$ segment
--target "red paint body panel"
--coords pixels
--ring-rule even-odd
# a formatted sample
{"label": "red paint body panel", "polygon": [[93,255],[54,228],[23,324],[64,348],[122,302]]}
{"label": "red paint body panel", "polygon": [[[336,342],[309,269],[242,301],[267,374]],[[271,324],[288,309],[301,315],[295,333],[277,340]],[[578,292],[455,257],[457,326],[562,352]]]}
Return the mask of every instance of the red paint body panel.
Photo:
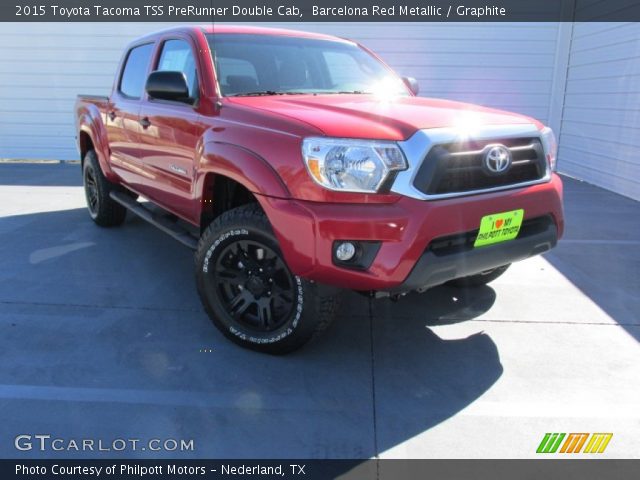
{"label": "red paint body panel", "polygon": [[[283,247],[283,252],[289,265],[296,273],[319,282],[359,290],[388,290],[400,285],[406,278],[419,258],[433,239],[478,229],[482,216],[502,211],[525,209],[525,219],[552,214],[561,237],[564,227],[562,200],[562,182],[556,174],[551,182],[520,189],[497,193],[434,201],[422,201],[404,197],[393,205],[341,205],[339,209],[332,205],[311,202],[282,200],[263,197],[259,199],[269,218]],[[337,267],[333,264],[331,252],[333,240],[383,240],[382,247],[369,271],[360,271]]]}
{"label": "red paint body panel", "polygon": [[[423,201],[395,194],[363,194],[330,191],[317,185],[306,171],[301,154],[302,139],[311,136],[362,138],[395,141],[407,140],[419,130],[468,124],[493,125],[534,124],[540,130],[544,126],[529,117],[462,103],[411,96],[383,99],[370,95],[311,95],[221,98],[205,33],[228,33],[281,35],[348,42],[325,35],[253,27],[209,26],[202,27],[179,27],[149,35],[135,41],[130,46],[153,43],[154,51],[149,72],[157,65],[163,42],[169,39],[182,39],[189,43],[197,63],[200,99],[194,106],[150,99],[145,92],[140,100],[125,98],[118,90],[120,73],[116,76],[110,98],[79,97],[76,106],[76,123],[80,152],[93,146],[107,178],[151,199],[156,203],[194,225],[199,225],[203,207],[203,193],[212,176],[221,175],[239,182],[256,195],[273,226],[288,264],[294,273],[321,282],[359,290],[387,290],[402,283],[432,239],[478,228],[482,215],[523,208],[528,218],[551,213],[561,236],[563,228],[561,180],[555,174],[551,182],[526,188],[433,201]],[[377,257],[368,271],[349,270],[332,265],[331,249],[332,242],[339,239],[383,241]],[[140,126],[140,118],[149,119],[150,127]],[[125,53],[119,71],[124,67]]]}
{"label": "red paint body panel", "polygon": [[542,128],[541,124],[528,117],[469,104],[445,100],[409,96],[390,99],[377,98],[371,95],[311,95],[290,97],[244,97],[230,98],[228,102],[291,117],[312,125],[320,130],[324,135],[332,137],[363,138],[383,140],[406,140],[419,129],[449,127],[469,121],[469,117],[475,117],[480,124],[492,124],[496,125],[533,123]]}

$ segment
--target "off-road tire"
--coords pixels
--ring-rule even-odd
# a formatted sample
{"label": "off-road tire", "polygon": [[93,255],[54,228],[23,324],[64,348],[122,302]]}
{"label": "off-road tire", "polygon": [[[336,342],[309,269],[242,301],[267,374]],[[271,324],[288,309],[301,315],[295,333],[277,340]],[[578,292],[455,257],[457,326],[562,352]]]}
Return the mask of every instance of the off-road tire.
{"label": "off-road tire", "polygon": [[223,213],[210,224],[202,234],[195,256],[197,290],[206,312],[213,323],[225,336],[243,347],[269,354],[286,354],[299,348],[328,327],[336,314],[340,297],[339,290],[312,282],[292,274],[285,262],[276,237],[265,214],[257,204],[246,204]]}
{"label": "off-road tire", "polygon": [[93,221],[98,225],[104,227],[109,227],[121,225],[125,220],[127,211],[125,207],[114,201],[109,195],[111,191],[119,189],[120,187],[106,179],[102,171],[95,151],[89,150],[85,155],[83,162],[83,182],[86,200],[89,213]]}

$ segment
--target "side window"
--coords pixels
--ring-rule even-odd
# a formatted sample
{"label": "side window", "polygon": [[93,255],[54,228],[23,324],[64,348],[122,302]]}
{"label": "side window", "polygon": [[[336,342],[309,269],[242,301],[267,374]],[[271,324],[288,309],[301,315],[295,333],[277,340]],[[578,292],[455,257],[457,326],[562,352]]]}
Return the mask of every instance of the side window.
{"label": "side window", "polygon": [[129,52],[120,81],[119,91],[128,97],[137,98],[141,98],[146,80],[146,75],[153,50],[153,44],[146,44],[134,48]]}
{"label": "side window", "polygon": [[184,73],[189,87],[189,96],[195,99],[198,95],[198,84],[195,59],[190,46],[185,40],[168,40],[163,45],[160,59],[158,65],[157,70],[166,71],[180,71]]}

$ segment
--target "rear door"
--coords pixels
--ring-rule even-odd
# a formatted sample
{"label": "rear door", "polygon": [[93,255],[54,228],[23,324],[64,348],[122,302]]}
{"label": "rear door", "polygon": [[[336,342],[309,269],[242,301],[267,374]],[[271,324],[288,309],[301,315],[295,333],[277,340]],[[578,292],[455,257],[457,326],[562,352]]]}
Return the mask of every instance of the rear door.
{"label": "rear door", "polygon": [[186,36],[164,38],[161,42],[154,69],[160,71],[181,71],[185,76],[193,104],[176,101],[159,100],[146,97],[142,104],[140,115],[143,124],[140,135],[141,141],[140,146],[142,162],[148,175],[145,187],[145,195],[174,213],[188,219],[193,220],[193,195],[192,190],[195,177],[195,151],[197,141],[203,129],[198,125],[199,114],[197,110],[200,94],[201,79],[197,56],[190,38]]}
{"label": "rear door", "polygon": [[143,188],[145,175],[138,148],[140,131],[139,116],[145,81],[150,67],[154,46],[153,42],[132,47],[127,53],[118,79],[107,108],[105,122],[111,155],[110,160],[112,168],[122,179],[128,185],[135,190],[139,191]]}

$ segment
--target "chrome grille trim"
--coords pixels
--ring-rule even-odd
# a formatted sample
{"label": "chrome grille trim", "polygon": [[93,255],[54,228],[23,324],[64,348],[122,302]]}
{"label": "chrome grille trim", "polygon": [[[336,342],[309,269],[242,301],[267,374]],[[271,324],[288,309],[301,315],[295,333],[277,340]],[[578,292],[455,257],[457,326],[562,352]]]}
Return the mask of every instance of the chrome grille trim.
{"label": "chrome grille trim", "polygon": [[[399,172],[391,188],[392,192],[420,200],[434,200],[467,196],[519,188],[549,182],[551,178],[551,172],[546,164],[546,173],[542,178],[530,181],[477,190],[436,194],[425,194],[414,186],[415,178],[423,160],[432,148],[437,145],[453,143],[463,140],[481,141],[486,140],[501,140],[524,137],[535,137],[540,138],[540,132],[534,124],[508,124],[506,125],[484,125],[464,134],[458,128],[440,128],[420,130],[407,140],[398,143],[408,162],[407,170]],[[524,145],[515,148],[526,148]],[[467,156],[471,152],[464,152]]]}
{"label": "chrome grille trim", "polygon": [[[452,152],[449,153],[450,156],[458,156],[477,155],[483,153],[483,149],[479,150],[468,151]],[[520,146],[506,147],[512,151],[517,151],[531,149],[536,148],[532,143],[528,145]]]}

